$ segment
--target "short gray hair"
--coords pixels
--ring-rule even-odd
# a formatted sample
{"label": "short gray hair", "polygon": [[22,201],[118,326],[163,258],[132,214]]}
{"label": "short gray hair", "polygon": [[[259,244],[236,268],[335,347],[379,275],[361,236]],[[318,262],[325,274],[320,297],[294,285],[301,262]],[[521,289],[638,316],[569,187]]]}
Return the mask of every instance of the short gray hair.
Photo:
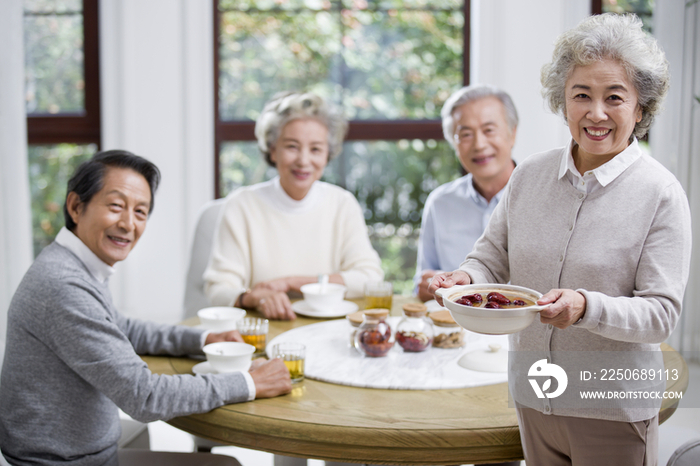
{"label": "short gray hair", "polygon": [[329,160],[339,155],[342,149],[342,144],[348,128],[348,123],[339,108],[327,102],[315,93],[287,92],[275,94],[265,105],[255,125],[255,135],[257,139],[259,148],[266,162],[271,166],[276,166],[270,157],[270,151],[279,138],[284,127],[293,120],[302,119],[313,119],[318,121],[326,127],[328,131]]}
{"label": "short gray hair", "polygon": [[589,17],[581,22],[578,26],[562,34],[556,42],[551,63],[544,65],[541,72],[542,95],[552,111],[561,114],[566,121],[565,99],[566,93],[565,84],[575,66],[586,66],[598,61],[606,59],[617,60],[626,71],[638,94],[638,102],[642,110],[642,120],[636,124],[632,135],[641,138],[648,132],[655,115],[660,112],[662,102],[668,90],[670,78],[667,61],[663,52],[654,38],[642,29],[642,22],[636,15],[608,13]]}
{"label": "short gray hair", "polygon": [[464,87],[453,93],[446,101],[441,111],[442,124],[444,137],[452,147],[456,151],[456,146],[453,135],[455,123],[453,114],[456,109],[469,102],[488,97],[496,97],[503,105],[505,110],[507,123],[511,131],[515,130],[519,121],[517,111],[511,97],[504,91],[490,85],[474,85]]}

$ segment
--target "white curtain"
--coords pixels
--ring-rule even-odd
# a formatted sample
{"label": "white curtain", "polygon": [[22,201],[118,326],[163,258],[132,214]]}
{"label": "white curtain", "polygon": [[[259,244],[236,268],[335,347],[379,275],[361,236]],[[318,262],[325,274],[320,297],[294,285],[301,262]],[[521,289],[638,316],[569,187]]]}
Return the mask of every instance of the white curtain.
{"label": "white curtain", "polygon": [[669,61],[671,76],[671,87],[664,106],[664,110],[651,129],[650,139],[652,155],[659,160],[676,175],[683,185],[688,196],[693,220],[693,248],[690,277],[686,292],[681,320],[669,342],[675,348],[681,351],[686,358],[700,362],[700,289],[698,285],[700,278],[700,213],[700,128],[700,69],[700,2],[672,0],[657,0],[654,13],[654,34],[661,44]]}
{"label": "white curtain", "polygon": [[24,98],[23,10],[21,1],[3,1],[0,17],[0,61],[2,68],[0,75],[0,369],[3,361],[6,333],[7,309],[12,296],[19,282],[32,261],[31,215],[27,167],[26,120]]}

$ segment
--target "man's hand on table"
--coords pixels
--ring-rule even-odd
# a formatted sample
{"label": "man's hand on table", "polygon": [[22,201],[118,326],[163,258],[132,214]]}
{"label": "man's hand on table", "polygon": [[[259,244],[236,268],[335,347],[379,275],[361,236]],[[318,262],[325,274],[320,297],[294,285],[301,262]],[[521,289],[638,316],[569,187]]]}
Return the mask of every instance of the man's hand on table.
{"label": "man's hand on table", "polygon": [[[428,293],[435,294],[436,290],[440,288],[449,288],[453,286],[471,284],[471,278],[465,271],[457,270],[452,272],[440,273],[434,276],[428,288]],[[435,296],[436,301],[442,306],[443,302],[442,298],[436,295]]]}
{"label": "man's hand on table", "polygon": [[275,358],[271,360],[258,359],[254,361],[249,372],[254,382],[256,390],[256,399],[261,398],[269,398],[285,394],[291,392],[292,386],[289,371],[281,359]]}
{"label": "man's hand on table", "polygon": [[217,333],[209,333],[206,338],[204,345],[207,345],[212,343],[228,341],[240,342],[244,341],[238,331],[234,330],[225,332]]}

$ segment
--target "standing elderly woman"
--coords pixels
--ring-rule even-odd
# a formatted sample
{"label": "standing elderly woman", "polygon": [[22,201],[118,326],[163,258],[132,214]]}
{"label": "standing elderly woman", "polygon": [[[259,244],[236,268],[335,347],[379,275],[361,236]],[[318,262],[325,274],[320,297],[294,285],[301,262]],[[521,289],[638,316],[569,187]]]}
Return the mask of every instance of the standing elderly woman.
{"label": "standing elderly woman", "polygon": [[287,292],[299,292],[302,285],[318,281],[319,274],[329,274],[329,282],[343,284],[347,287],[347,297],[361,297],[366,280],[382,280],[383,274],[378,255],[371,246],[361,208],[352,194],[339,187],[319,181],[328,162],[340,153],[348,124],[339,111],[313,93],[288,93],[274,96],[265,106],[256,123],[255,131],[259,147],[267,163],[277,169],[279,175],[272,180],[236,190],[227,199],[215,239],[209,264],[204,276],[206,294],[213,305],[234,306],[259,309],[267,318],[290,319],[295,318]]}
{"label": "standing elderly woman", "polygon": [[[557,40],[552,62],[542,68],[543,94],[553,111],[563,114],[573,138],[568,146],[531,156],[517,167],[484,235],[457,271],[436,276],[430,290],[466,283],[508,283],[547,292],[538,303],[549,305],[529,328],[510,336],[511,351],[543,351],[551,358],[554,351],[656,352],[677,324],[688,276],[691,246],[690,215],[686,196],[679,182],[660,164],[640,150],[637,139],[646,134],[668,88],[669,76],[665,57],[653,38],[643,32],[639,18],[607,14],[590,17]],[[543,399],[530,407],[516,407],[526,461],[546,465],[656,464],[658,437],[658,408],[643,408],[624,405],[614,409],[558,409],[556,400]]]}

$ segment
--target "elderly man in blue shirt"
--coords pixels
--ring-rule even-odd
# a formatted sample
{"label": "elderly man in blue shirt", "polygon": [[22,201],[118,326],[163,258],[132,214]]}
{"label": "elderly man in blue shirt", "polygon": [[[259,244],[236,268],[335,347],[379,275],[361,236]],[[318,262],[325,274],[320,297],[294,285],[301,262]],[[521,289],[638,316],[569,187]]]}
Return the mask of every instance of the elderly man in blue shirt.
{"label": "elderly man in blue shirt", "polygon": [[434,190],[427,198],[423,213],[418,251],[417,268],[414,280],[418,297],[424,302],[434,298],[427,290],[433,276],[441,271],[456,270],[482,234],[499,200],[515,166],[511,153],[515,140],[518,121],[517,111],[510,96],[502,90],[486,85],[465,86],[454,93],[446,102],[441,112],[443,131],[446,140],[455,150],[460,163],[467,174]]}

